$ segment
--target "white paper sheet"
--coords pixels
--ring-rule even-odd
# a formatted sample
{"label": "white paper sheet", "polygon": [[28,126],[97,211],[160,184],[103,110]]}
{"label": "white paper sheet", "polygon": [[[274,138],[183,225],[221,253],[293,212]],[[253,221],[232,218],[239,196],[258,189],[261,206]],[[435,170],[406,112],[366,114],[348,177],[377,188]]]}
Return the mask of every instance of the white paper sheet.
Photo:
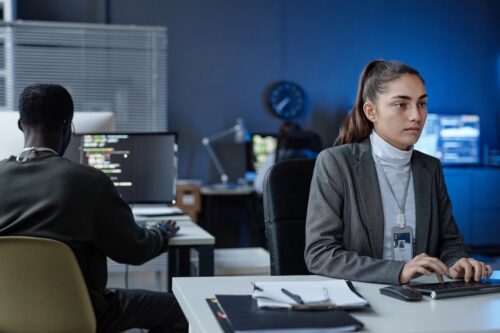
{"label": "white paper sheet", "polygon": [[316,303],[332,303],[339,307],[362,307],[368,304],[367,301],[360,297],[350,289],[345,280],[330,280],[328,281],[307,281],[267,282],[253,282],[256,286],[262,289],[262,291],[254,290],[252,297],[256,299],[259,307],[276,307],[289,308],[293,305],[298,303],[281,291],[283,288],[294,294],[299,295],[305,304]]}

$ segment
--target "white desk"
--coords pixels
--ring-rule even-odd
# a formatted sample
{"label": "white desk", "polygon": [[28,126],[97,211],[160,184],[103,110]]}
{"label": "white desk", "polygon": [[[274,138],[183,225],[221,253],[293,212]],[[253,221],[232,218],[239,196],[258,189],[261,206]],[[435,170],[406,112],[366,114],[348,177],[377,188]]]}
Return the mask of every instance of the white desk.
{"label": "white desk", "polygon": [[[189,267],[190,263],[189,256],[190,249],[195,249],[198,253],[198,268],[199,276],[214,276],[214,250],[215,238],[206,231],[185,217],[171,216],[173,217],[152,218],[148,218],[147,221],[172,219],[176,221],[180,229],[177,235],[169,240],[169,249],[167,253],[168,259],[167,272],[168,286],[168,290],[172,291],[172,277],[179,276],[186,274],[182,272],[189,272]],[[108,258],[108,271],[118,271],[117,266],[121,265]],[[162,259],[159,256],[151,261],[157,265],[157,261]],[[149,262],[144,264],[148,265]]]}
{"label": "white desk", "polygon": [[[170,240],[169,245],[172,246],[185,246],[208,245],[215,245],[215,239],[212,235],[196,224],[191,221],[187,220],[177,220],[177,224],[180,229],[177,235]],[[175,217],[171,219],[175,220]]]}
{"label": "white desk", "polygon": [[[425,297],[421,302],[404,302],[396,299],[381,295],[378,289],[384,285],[353,282],[356,289],[372,305],[370,310],[351,312],[352,315],[362,322],[365,326],[363,331],[372,332],[465,332],[469,333],[480,332],[500,332],[500,293],[435,300]],[[249,281],[290,280],[324,280],[328,278],[310,275],[312,276],[278,276],[181,278],[173,278],[173,291],[190,325],[190,332],[197,333],[215,333],[223,332],[206,302],[205,298],[212,298],[216,294],[251,294],[253,288]],[[496,278],[500,278],[500,271],[496,271]]]}
{"label": "white desk", "polygon": [[177,235],[169,240],[168,261],[168,270],[167,274],[168,282],[168,290],[172,292],[172,278],[175,276],[180,276],[183,268],[189,270],[190,261],[189,256],[190,249],[195,249],[198,253],[198,258],[199,276],[214,276],[214,250],[215,238],[202,228],[190,221],[176,221],[180,229]]}
{"label": "white desk", "polygon": [[242,186],[231,187],[227,187],[221,186],[217,187],[211,186],[203,186],[201,189],[201,194],[204,195],[210,196],[211,195],[227,196],[244,195],[248,195],[253,193],[255,189],[251,186],[245,185],[240,185]]}

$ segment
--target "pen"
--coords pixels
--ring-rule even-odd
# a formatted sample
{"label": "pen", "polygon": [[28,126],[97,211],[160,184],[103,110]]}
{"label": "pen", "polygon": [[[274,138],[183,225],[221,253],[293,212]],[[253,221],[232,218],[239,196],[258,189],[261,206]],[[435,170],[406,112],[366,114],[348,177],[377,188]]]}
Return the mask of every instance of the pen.
{"label": "pen", "polygon": [[252,281],[250,282],[253,286],[255,291],[256,290],[263,292],[262,291],[264,290],[253,282]]}
{"label": "pen", "polygon": [[281,288],[281,291],[286,295],[292,299],[299,304],[304,304],[304,302],[299,295],[291,293],[291,292],[284,288]]}

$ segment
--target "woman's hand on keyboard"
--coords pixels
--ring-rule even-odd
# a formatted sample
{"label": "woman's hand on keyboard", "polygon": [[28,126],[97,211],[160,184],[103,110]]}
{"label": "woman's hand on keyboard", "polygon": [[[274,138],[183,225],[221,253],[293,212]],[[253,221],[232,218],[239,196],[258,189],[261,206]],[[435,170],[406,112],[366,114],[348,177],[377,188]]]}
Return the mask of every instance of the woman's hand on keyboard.
{"label": "woman's hand on keyboard", "polygon": [[491,277],[493,271],[491,265],[486,265],[482,262],[471,258],[461,258],[455,262],[455,264],[450,267],[449,272],[449,276],[454,279],[463,278],[467,283],[473,278],[474,280],[479,282],[482,279]]}
{"label": "woman's hand on keyboard", "polygon": [[431,257],[424,253],[423,253],[416,256],[405,264],[400,274],[400,283],[403,284],[409,283],[413,278],[416,278],[422,275],[430,275],[433,273],[435,273],[439,281],[443,283],[443,275],[448,274],[448,269],[446,265],[438,259],[434,257]]}

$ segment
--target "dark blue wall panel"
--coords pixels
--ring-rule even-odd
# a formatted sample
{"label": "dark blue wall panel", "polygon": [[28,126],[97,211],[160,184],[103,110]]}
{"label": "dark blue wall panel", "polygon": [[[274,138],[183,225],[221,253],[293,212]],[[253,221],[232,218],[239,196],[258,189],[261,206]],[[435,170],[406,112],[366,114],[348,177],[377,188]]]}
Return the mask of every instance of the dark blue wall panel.
{"label": "dark blue wall panel", "polygon": [[465,112],[480,114],[482,122],[483,143],[498,147],[498,115],[500,108],[500,77],[499,73],[500,43],[499,28],[500,14],[500,1],[416,1],[384,0],[308,1],[304,0],[244,1],[215,0],[209,1],[161,1],[115,0],[111,3],[111,19],[113,23],[155,24],[166,25],[169,30],[169,88],[171,128],[181,133],[180,176],[206,179],[209,165],[206,154],[199,143],[202,136],[209,135],[232,125],[236,117],[243,117],[252,131],[275,131],[281,123],[263,111],[260,94],[265,85],[274,80],[290,79],[301,83],[311,96],[312,113],[300,121],[304,126],[318,130],[326,144],[330,144],[336,135],[340,121],[353,102],[359,73],[366,62],[374,58],[399,59],[419,69],[425,78],[430,98],[430,111],[441,113]]}
{"label": "dark blue wall panel", "polygon": [[[180,132],[180,178],[208,178],[210,161],[201,144],[201,138],[232,126],[237,117],[243,117],[251,131],[276,131],[281,122],[264,112],[261,101],[261,92],[268,83],[280,79],[291,79],[303,85],[311,97],[312,112],[301,121],[304,127],[319,131],[326,145],[330,145],[337,133],[340,121],[353,103],[359,72],[368,61],[375,58],[402,60],[419,69],[426,80],[430,98],[429,111],[441,113],[475,113],[481,115],[483,144],[499,147],[500,91],[500,0],[418,0],[257,0],[253,1],[217,0],[70,0],[51,0],[47,9],[35,11],[37,0],[18,0],[20,18],[71,21],[99,21],[101,17],[109,17],[110,23],[123,24],[163,25],[168,27],[169,46],[168,69],[170,129]],[[93,16],[88,13],[93,7],[97,13]],[[103,15],[102,11],[107,8],[109,12]]]}
{"label": "dark blue wall panel", "polygon": [[500,246],[500,202],[499,198],[500,178],[500,169],[486,168],[445,168],[444,171],[447,187],[452,204],[452,208],[457,224],[465,239],[466,244],[472,247],[483,247],[488,246],[492,248],[496,248],[498,253]]}

